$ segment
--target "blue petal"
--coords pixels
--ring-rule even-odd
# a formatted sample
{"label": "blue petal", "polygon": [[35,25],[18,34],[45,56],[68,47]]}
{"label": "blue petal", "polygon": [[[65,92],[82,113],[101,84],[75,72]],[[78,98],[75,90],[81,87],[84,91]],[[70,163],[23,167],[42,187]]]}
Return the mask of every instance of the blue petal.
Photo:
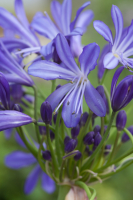
{"label": "blue petal", "polygon": [[51,12],[54,19],[59,29],[62,30],[61,17],[61,5],[58,1],[54,0],[51,2]]}
{"label": "blue petal", "polygon": [[[72,21],[70,26],[71,32],[73,30],[77,20],[79,16],[83,9],[85,9],[89,4],[90,6],[90,2],[87,2],[85,3],[78,9],[74,20],[73,19],[73,23]],[[79,25],[79,27],[80,27],[80,26]]]}
{"label": "blue petal", "polygon": [[97,60],[99,56],[100,51],[100,47],[95,43],[90,43],[92,44],[89,44],[83,48],[83,51],[79,58],[80,65],[81,67],[81,71],[87,76],[90,72],[91,71],[94,69],[97,64]]}
{"label": "blue petal", "polygon": [[46,100],[47,101],[49,102],[52,108],[52,111],[54,111],[57,106],[60,102],[64,96],[65,94],[66,96],[66,94],[73,86],[73,84],[69,83],[67,84],[62,86],[56,90],[51,94],[50,94]]}
{"label": "blue petal", "polygon": [[106,40],[112,44],[113,46],[113,40],[112,33],[108,26],[104,23],[101,21],[97,20],[93,22],[94,27],[98,33],[102,35],[104,38]]}
{"label": "blue petal", "polygon": [[46,60],[50,60],[53,56],[53,52],[54,40],[52,40],[52,41],[47,44],[48,45],[42,46],[40,53],[44,56]]}
{"label": "blue petal", "polygon": [[86,85],[86,86],[84,94],[86,102],[89,107],[92,111],[94,113],[98,116],[102,117],[106,115],[106,106],[104,102],[104,101],[101,96],[95,88],[91,85],[90,81],[88,81]]}
{"label": "blue petal", "polygon": [[124,36],[126,37],[122,39],[124,40],[122,40],[120,45],[119,46],[117,50],[117,52],[123,52],[132,44],[133,40],[133,21],[132,19],[131,25],[128,27],[126,36]]}
{"label": "blue petal", "polygon": [[64,0],[62,4],[61,13],[61,20],[60,18],[62,25],[62,32],[65,34],[63,35],[68,35],[70,32],[70,26],[71,18],[72,8],[72,4],[71,0]]}
{"label": "blue petal", "polygon": [[115,57],[112,52],[107,54],[106,55],[103,60],[104,68],[108,69],[112,69],[116,67],[117,67],[117,66],[119,62],[118,58]]}
{"label": "blue petal", "polygon": [[23,4],[22,0],[15,0],[15,10],[17,17],[19,20],[23,25],[26,29],[29,29],[29,23],[27,19],[23,5]]}
{"label": "blue petal", "polygon": [[17,127],[31,123],[32,123],[32,118],[25,114],[17,111],[7,110],[5,111],[0,111],[0,131],[11,128],[13,128]]}
{"label": "blue petal", "polygon": [[73,29],[73,31],[67,35],[66,34],[66,38],[68,38],[72,36],[81,35],[83,35],[83,29],[80,27],[75,27],[77,28]]}
{"label": "blue petal", "polygon": [[65,38],[62,34],[58,34],[55,40],[56,48],[58,55],[61,60],[70,70],[76,74],[80,73],[80,71],[73,57],[70,49],[68,43]]}
{"label": "blue petal", "polygon": [[111,102],[115,91],[117,82],[120,75],[124,68],[125,67],[119,67],[116,71],[113,77],[111,85],[111,96],[110,94],[111,98]]}
{"label": "blue petal", "polygon": [[16,141],[21,147],[26,148],[25,144],[24,143],[17,132],[16,131],[15,138]]}
{"label": "blue petal", "polygon": [[123,30],[123,17],[121,12],[117,6],[113,5],[111,10],[111,14],[112,18],[115,28],[116,33],[114,42],[113,49],[115,51],[121,39],[122,34]]}
{"label": "blue petal", "polygon": [[79,88],[77,88],[77,89],[71,92],[69,96],[68,96],[63,104],[62,113],[62,117],[66,126],[66,127],[70,128],[74,127],[79,123],[82,112],[81,113],[81,108],[80,108],[78,113],[75,114],[76,110],[75,109],[75,105],[77,98],[79,98],[78,101],[80,101],[80,99],[78,95]]}
{"label": "blue petal", "polygon": [[43,190],[50,194],[54,192],[56,188],[55,183],[47,174],[43,172],[42,175],[42,186]]}
{"label": "blue petal", "polygon": [[129,49],[128,49],[123,53],[123,57],[128,57],[133,55],[133,47]]}
{"label": "blue petal", "polygon": [[12,129],[8,129],[4,131],[4,134],[7,140],[8,139],[11,137],[12,130],[14,129],[10,128]]}
{"label": "blue petal", "polygon": [[34,62],[28,69],[28,73],[31,75],[42,78],[46,80],[62,79],[71,80],[74,78],[75,74],[69,70],[66,69],[61,67],[61,66],[55,63],[50,61],[42,60],[43,61]]}
{"label": "blue petal", "polygon": [[5,157],[5,165],[10,168],[17,169],[18,169],[34,164],[36,161],[37,163],[37,161],[32,154],[19,151],[15,151]]}
{"label": "blue petal", "polygon": [[25,183],[24,190],[25,193],[28,194],[32,192],[37,184],[37,183],[42,171],[39,165],[37,165],[32,171],[27,178]]}

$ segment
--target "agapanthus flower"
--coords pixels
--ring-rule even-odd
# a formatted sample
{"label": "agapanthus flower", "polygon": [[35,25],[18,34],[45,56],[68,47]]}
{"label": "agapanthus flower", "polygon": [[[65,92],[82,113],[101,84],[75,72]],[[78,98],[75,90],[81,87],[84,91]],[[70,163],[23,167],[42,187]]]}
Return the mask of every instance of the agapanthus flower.
{"label": "agapanthus flower", "polygon": [[30,77],[26,72],[17,62],[14,57],[10,55],[10,53],[6,48],[5,46],[1,41],[0,46],[0,71],[4,73],[5,76],[8,81],[8,82],[13,83],[21,84],[24,85],[28,86],[32,86],[34,83]]}
{"label": "agapanthus flower", "polygon": [[128,28],[124,29],[123,26],[123,17],[121,12],[117,6],[113,5],[111,10],[111,14],[112,18],[115,28],[116,34],[114,40],[113,39],[112,33],[108,26],[101,21],[94,21],[94,27],[98,33],[102,35],[104,38],[104,39],[108,41],[112,47],[109,53],[105,56],[103,61],[104,67],[108,69],[112,69],[116,67],[117,66],[119,62],[127,68],[128,66],[132,68],[133,68],[133,59],[131,58],[127,58],[133,55],[133,49],[131,43],[132,45],[133,39],[133,20]]}
{"label": "agapanthus flower", "polygon": [[116,88],[116,86],[118,79],[120,75],[124,68],[125,67],[121,67],[117,69],[112,80],[111,89],[111,105],[114,112],[118,111],[123,108],[132,100],[133,96],[133,75],[126,76],[117,86]]}
{"label": "agapanthus flower", "polygon": [[90,72],[94,69],[97,64],[97,60],[99,55],[100,50],[99,46],[95,43],[90,44],[84,47],[83,51],[79,58],[79,60],[81,67],[81,71],[75,61],[72,55],[71,51],[67,42],[65,38],[62,34],[58,34],[58,35],[55,41],[56,45],[57,52],[62,62],[65,64],[66,68],[64,68],[57,64],[49,61],[44,60],[33,63],[28,69],[28,73],[35,76],[46,79],[47,80],[62,79],[70,81],[70,82],[62,86],[53,92],[46,100],[51,104],[52,110],[56,112],[63,103],[62,113],[62,117],[67,127],[75,127],[79,122],[81,115],[83,111],[82,106],[83,96],[85,96],[86,103],[89,107],[96,115],[101,116],[105,116],[106,112],[106,107],[104,102],[101,96],[97,91],[91,84],[87,77]]}
{"label": "agapanthus flower", "polygon": [[[15,0],[15,10],[17,18],[5,9],[1,7],[0,8],[0,26],[3,28],[4,32],[4,37],[0,38],[6,46],[9,51],[12,51],[19,48],[20,49],[21,49],[29,47],[35,47],[40,45],[39,41],[35,34],[35,31],[31,28],[30,24],[27,19],[23,6],[22,0]],[[19,39],[15,38],[16,34],[20,37]]]}
{"label": "agapanthus flower", "polygon": [[[43,189],[43,190],[47,192],[47,193],[51,193],[55,191],[55,184],[53,180],[45,173],[42,170],[35,157],[30,153],[25,152],[21,151],[14,151],[5,157],[5,165],[10,168],[15,169],[19,169],[24,167],[28,167],[29,166],[34,165],[34,168],[28,176],[25,183],[24,188],[24,192],[27,194],[31,193],[35,188],[40,177],[42,182],[41,184]],[[17,133],[16,135],[16,139],[19,145],[26,149],[25,145]],[[36,142],[35,144],[38,149],[39,146]],[[45,147],[46,147],[45,143],[44,146]]]}
{"label": "agapanthus flower", "polygon": [[[55,23],[51,20],[47,13],[45,11],[45,16],[43,13],[39,12],[35,15],[32,22],[31,21],[31,26],[35,31],[51,40],[51,42],[47,45],[40,48],[40,53],[47,59],[48,59],[52,58],[54,53],[57,53],[53,49],[55,46],[54,40],[58,33],[62,33],[69,41],[72,51],[75,56],[79,56],[82,51],[81,38],[81,36],[75,38],[71,36],[73,36],[82,35],[86,30],[87,26],[89,25],[92,20],[94,16],[93,11],[89,10],[85,11],[86,12],[81,13],[83,9],[87,7],[90,3],[91,2],[87,2],[82,5],[77,11],[75,18],[71,23],[71,20],[72,4],[71,0],[64,0],[62,4],[55,0],[51,1],[51,12],[53,17],[55,21]],[[30,49],[20,51],[20,53],[30,52],[34,52],[34,48],[28,48]]]}

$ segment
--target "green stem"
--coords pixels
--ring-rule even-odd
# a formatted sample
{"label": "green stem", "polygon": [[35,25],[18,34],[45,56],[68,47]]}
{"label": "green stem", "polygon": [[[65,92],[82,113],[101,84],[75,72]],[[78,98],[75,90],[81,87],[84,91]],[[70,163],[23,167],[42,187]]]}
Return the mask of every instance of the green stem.
{"label": "green stem", "polygon": [[105,69],[104,75],[103,76],[100,82],[100,85],[102,85],[105,79],[106,75],[108,71],[108,69]]}
{"label": "green stem", "polygon": [[52,84],[51,93],[53,93],[55,89],[55,86],[56,80],[52,80]]}
{"label": "green stem", "polygon": [[33,85],[34,93],[35,100],[34,101],[34,117],[36,121],[37,122],[33,124],[35,124],[35,129],[38,142],[40,143],[40,136],[39,129],[37,125],[38,118],[37,113],[37,91],[36,86]]}
{"label": "green stem", "polygon": [[106,164],[108,164],[112,159],[115,153],[118,142],[118,140],[120,135],[120,131],[117,131],[115,142],[113,148],[113,149],[110,155]]}
{"label": "green stem", "polygon": [[115,116],[115,112],[112,112],[112,113],[108,126],[106,131],[102,139],[102,140],[94,152],[90,157],[90,158],[87,163],[86,163],[82,166],[81,170],[84,170],[88,168],[92,161],[100,150],[104,143],[107,137],[110,130],[112,124]]}
{"label": "green stem", "polygon": [[62,162],[61,152],[60,148],[59,135],[59,130],[60,120],[61,116],[62,108],[60,108],[58,113],[57,116],[55,130],[55,143],[56,151],[57,159],[60,166]]}
{"label": "green stem", "polygon": [[33,109],[33,105],[24,98],[21,98],[21,101],[28,106],[28,107]]}
{"label": "green stem", "polygon": [[42,157],[41,152],[44,140],[45,136],[44,138],[44,135],[43,135],[41,140],[38,152],[38,161],[40,165],[40,166],[44,172],[46,172],[44,163],[42,161]]}
{"label": "green stem", "polygon": [[90,189],[89,188],[85,183],[80,181],[76,181],[75,184],[76,185],[85,190],[86,193],[89,199],[91,199],[92,194],[91,193]]}
{"label": "green stem", "polygon": [[130,131],[126,128],[124,128],[123,131],[126,132],[126,133],[129,137],[133,145],[133,136]]}
{"label": "green stem", "polygon": [[61,183],[63,181],[62,176],[63,178],[63,174],[64,166],[66,161],[64,160],[63,159],[62,163],[59,175],[59,179]]}
{"label": "green stem", "polygon": [[65,198],[71,188],[72,187],[65,185],[61,185],[63,186],[59,186],[59,191],[57,200],[65,200]]}
{"label": "green stem", "polygon": [[105,85],[103,84],[104,89],[107,99],[109,107],[109,117],[111,114],[111,109],[112,111],[110,99],[110,95]]}
{"label": "green stem", "polygon": [[27,140],[26,139],[21,127],[20,127],[16,128],[16,129],[20,137],[26,146],[28,150],[32,153],[35,158],[37,159],[37,150],[29,144]]}
{"label": "green stem", "polygon": [[[40,126],[45,126],[46,128],[46,124],[43,122],[37,122],[37,125]],[[50,130],[52,130],[55,134],[55,128],[50,125],[49,126]]]}
{"label": "green stem", "polygon": [[32,146],[36,147],[34,142],[32,140],[29,134],[28,133],[26,128],[24,127],[26,126],[22,126],[22,129],[26,136]]}
{"label": "green stem", "polygon": [[101,136],[103,136],[104,132],[104,117],[101,117]]}
{"label": "green stem", "polygon": [[51,141],[49,130],[49,126],[47,123],[46,127],[47,141],[49,149],[51,153],[53,163],[55,171],[55,176],[58,177],[58,175],[59,171],[57,161],[55,155],[55,151],[54,153],[53,147]]}

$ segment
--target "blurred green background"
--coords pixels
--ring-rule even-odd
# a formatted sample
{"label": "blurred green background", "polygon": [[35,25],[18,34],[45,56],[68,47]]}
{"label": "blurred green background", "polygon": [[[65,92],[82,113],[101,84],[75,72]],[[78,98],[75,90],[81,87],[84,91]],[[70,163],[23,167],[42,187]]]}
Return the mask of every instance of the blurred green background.
{"label": "blurred green background", "polygon": [[[43,200],[47,199],[52,200],[56,200],[57,195],[57,191],[51,195],[46,194],[40,187],[40,181],[34,192],[27,196],[23,194],[23,189],[24,183],[27,176],[31,169],[32,168],[27,168],[19,170],[12,170],[5,167],[4,162],[4,157],[9,153],[14,150],[19,149],[14,140],[13,135],[10,140],[6,140],[3,133],[1,131],[0,138],[0,200],[23,200],[21,199],[30,200]],[[133,165],[126,169],[122,172],[115,175],[110,179],[106,180],[104,183],[93,186],[97,191],[97,196],[98,200],[133,200]],[[113,23],[111,17],[111,8],[112,4],[118,5],[123,14],[124,22],[124,26],[128,26],[133,18],[133,0],[92,0],[91,4],[88,8],[93,10],[95,15],[94,20],[100,20],[105,22],[110,28],[115,35]],[[24,4],[26,12],[30,22],[34,14],[38,11],[47,11],[50,16],[50,0],[25,0]],[[106,42],[101,35],[98,34],[93,27],[93,23],[92,22],[84,36],[83,35],[82,41],[84,45],[89,43],[96,42],[102,48]],[[45,94],[46,96],[50,94],[51,83],[36,78],[35,81]],[[4,7],[10,11],[14,13],[13,7],[14,1],[4,0],[0,0],[0,6]],[[74,18],[77,9],[86,1],[84,0],[72,0],[73,8],[73,12],[72,17]],[[124,110],[130,110],[126,127],[133,124],[132,109],[133,103],[131,102]],[[98,85],[97,76],[97,68],[88,76],[91,82],[95,87]],[[106,86],[110,92],[111,81],[115,70],[111,70],[107,75],[105,82]],[[119,154],[124,152],[131,147],[130,140],[128,143],[123,145],[121,149]],[[125,69],[121,76],[121,79],[129,73]],[[41,37],[43,43],[48,42],[43,38]],[[84,103],[84,109],[88,108]],[[60,83],[62,81],[57,81],[56,84]],[[32,129],[30,133],[32,136]],[[39,102],[39,106],[42,104]]]}

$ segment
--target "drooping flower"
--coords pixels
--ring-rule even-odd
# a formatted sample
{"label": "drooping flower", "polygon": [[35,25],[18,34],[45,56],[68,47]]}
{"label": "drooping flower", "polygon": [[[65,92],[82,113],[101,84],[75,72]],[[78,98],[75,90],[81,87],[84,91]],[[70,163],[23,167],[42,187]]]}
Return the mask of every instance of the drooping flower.
{"label": "drooping flower", "polygon": [[[0,38],[10,52],[16,49],[21,49],[31,47],[36,47],[40,46],[39,40],[38,39],[35,34],[35,31],[31,28],[30,24],[27,19],[23,6],[22,0],[15,0],[15,10],[17,18],[5,9],[1,7],[0,8],[0,26],[3,28],[4,32],[4,37]],[[17,34],[20,38],[17,39],[15,36]]]}
{"label": "drooping flower", "polygon": [[[82,5],[78,10],[76,14],[75,19],[71,22],[72,3],[71,0],[64,0],[62,4],[55,0],[51,1],[51,12],[53,17],[55,21],[55,23],[51,20],[47,13],[45,11],[45,16],[44,14],[40,12],[35,15],[32,22],[31,21],[31,26],[35,31],[51,40],[51,42],[47,45],[40,48],[40,52],[47,60],[56,56],[56,62],[58,57],[56,51],[52,49],[56,46],[54,40],[57,35],[57,34],[62,33],[68,40],[70,44],[71,49],[73,53],[73,55],[78,56],[80,55],[83,49],[81,43],[81,35],[86,31],[87,27],[90,23],[92,20],[94,16],[93,11],[89,10],[85,11],[86,12],[81,13],[83,9],[90,5],[90,2],[87,2]],[[29,49],[21,51],[17,53],[23,53],[27,51],[32,52],[34,52],[34,48],[29,48]],[[76,38],[74,37],[77,36]]]}
{"label": "drooping flower", "polygon": [[118,79],[120,75],[124,68],[125,67],[121,67],[117,69],[113,77],[111,87],[111,105],[114,112],[118,111],[123,108],[132,100],[133,96],[133,75],[126,76],[117,86],[116,88],[116,86]]}
{"label": "drooping flower", "polygon": [[[34,164],[34,168],[28,176],[25,183],[24,188],[24,192],[27,194],[31,193],[35,188],[40,177],[41,177],[41,179],[42,183],[41,183],[43,190],[47,192],[48,193],[53,193],[55,189],[55,184],[53,180],[45,173],[42,170],[35,157],[30,153],[28,153],[20,151],[14,151],[5,157],[5,165],[10,168],[15,169],[19,169],[21,168],[30,166]],[[16,139],[18,144],[24,148],[26,148],[25,145],[17,133],[16,135]],[[35,143],[36,147],[38,147],[38,144]]]}
{"label": "drooping flower", "polygon": [[101,21],[94,21],[94,27],[98,33],[102,35],[104,38],[104,39],[108,41],[112,47],[109,53],[104,57],[103,61],[104,67],[108,69],[112,69],[116,67],[117,66],[119,62],[127,68],[129,67],[133,68],[133,59],[131,58],[127,58],[133,55],[133,49],[131,43],[132,45],[133,39],[133,20],[128,28],[124,29],[123,26],[123,17],[121,12],[117,6],[113,5],[111,10],[111,14],[112,18],[115,28],[116,34],[114,40],[113,39],[112,33],[108,26]]}
{"label": "drooping flower", "polygon": [[3,72],[5,77],[6,77],[7,81],[11,83],[15,83],[24,85],[28,86],[32,86],[34,83],[30,77],[26,72],[16,61],[13,56],[11,56],[9,51],[8,51],[5,46],[1,41],[0,46],[0,71]]}
{"label": "drooping flower", "polygon": [[99,54],[100,50],[99,46],[95,43],[90,44],[84,47],[83,51],[79,58],[79,60],[81,67],[81,71],[75,61],[72,55],[71,51],[67,42],[65,38],[62,34],[58,34],[55,42],[56,46],[57,52],[61,60],[65,65],[66,67],[64,68],[57,64],[46,60],[36,62],[31,65],[28,69],[28,73],[31,75],[46,79],[46,80],[63,79],[70,81],[70,82],[54,91],[46,100],[50,103],[53,111],[57,111],[63,103],[62,117],[67,127],[75,127],[79,122],[81,115],[83,111],[82,106],[83,97],[84,95],[88,106],[96,115],[101,116],[105,116],[106,112],[106,107],[104,102],[101,96],[97,91],[91,84],[87,77],[90,72],[95,68],[96,64]]}

